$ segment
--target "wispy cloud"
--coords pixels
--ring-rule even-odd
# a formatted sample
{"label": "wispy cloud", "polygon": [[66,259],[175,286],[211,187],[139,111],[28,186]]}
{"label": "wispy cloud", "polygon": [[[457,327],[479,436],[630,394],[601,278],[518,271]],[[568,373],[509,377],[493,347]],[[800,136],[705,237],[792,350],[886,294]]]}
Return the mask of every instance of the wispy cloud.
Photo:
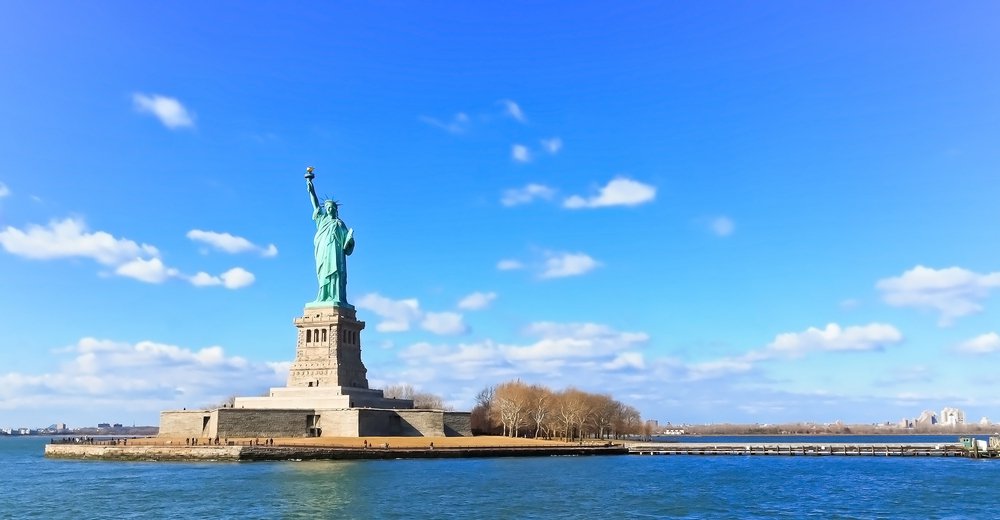
{"label": "wispy cloud", "polygon": [[468,331],[461,314],[452,312],[427,312],[421,309],[419,301],[415,298],[396,300],[383,296],[377,293],[370,293],[362,296],[355,302],[356,306],[373,312],[383,320],[376,325],[376,330],[380,332],[402,332],[407,331],[417,324],[424,330],[441,335],[453,335],[462,334]]}
{"label": "wispy cloud", "polygon": [[995,332],[990,332],[967,340],[959,344],[956,348],[957,351],[968,354],[987,354],[1000,352],[1000,336]]}
{"label": "wispy cloud", "polygon": [[848,298],[843,300],[839,304],[840,308],[844,310],[853,310],[861,306],[861,302],[859,300],[852,298]]}
{"label": "wispy cloud", "polygon": [[531,203],[536,200],[550,200],[556,195],[556,190],[545,185],[533,183],[530,183],[522,188],[509,189],[504,191],[501,200],[501,204],[508,207]]}
{"label": "wispy cloud", "polygon": [[429,343],[414,344],[400,352],[400,358],[411,367],[425,367],[423,374],[427,379],[442,378],[460,380],[490,381],[516,374],[561,374],[568,369],[590,371],[617,370],[628,367],[643,366],[642,354],[634,351],[649,341],[648,334],[641,332],[621,332],[603,324],[591,323],[571,323],[537,322],[526,326],[524,334],[533,339],[526,343],[498,343],[491,340],[455,345],[437,345]]}
{"label": "wispy cloud", "polygon": [[278,251],[274,244],[270,244],[266,247],[257,245],[243,237],[237,236],[224,232],[206,231],[197,229],[193,229],[186,234],[187,238],[207,245],[214,249],[233,254],[245,252],[256,252],[265,257],[273,257],[277,255]]}
{"label": "wispy cloud", "polygon": [[513,259],[503,259],[497,262],[497,269],[501,271],[507,271],[524,269],[525,265],[521,261]]}
{"label": "wispy cloud", "polygon": [[709,225],[711,232],[720,237],[726,237],[732,234],[735,229],[735,224],[732,219],[726,216],[718,216],[711,219]]}
{"label": "wispy cloud", "polygon": [[0,182],[0,199],[7,197],[11,195],[11,191],[8,187],[7,185],[2,182]]}
{"label": "wispy cloud", "polygon": [[459,301],[457,305],[459,309],[472,311],[485,309],[497,298],[497,294],[494,292],[480,292],[476,291],[466,296]]}
{"label": "wispy cloud", "polygon": [[442,120],[427,116],[421,116],[420,120],[427,124],[454,134],[460,134],[466,132],[470,126],[470,118],[466,113],[460,112],[454,115],[450,120]]}
{"label": "wispy cloud", "polygon": [[907,307],[934,311],[939,314],[939,325],[946,326],[950,325],[958,318],[982,311],[982,302],[987,299],[992,291],[1000,286],[1000,272],[981,274],[959,267],[936,269],[919,265],[899,276],[887,278],[878,281],[875,286],[882,294],[883,301],[892,306]]}
{"label": "wispy cloud", "polygon": [[830,323],[824,328],[810,327],[804,331],[778,334],[774,340],[764,347],[738,356],[730,356],[692,364],[685,366],[686,378],[693,380],[699,380],[716,378],[748,372],[759,362],[780,357],[801,357],[809,352],[818,351],[844,352],[881,350],[888,346],[900,343],[903,339],[902,333],[891,324],[873,323],[868,325],[843,327],[835,323]]}
{"label": "wispy cloud", "polygon": [[456,335],[468,332],[468,328],[464,323],[462,314],[453,312],[426,312],[421,321],[421,328],[435,334],[442,335]]}
{"label": "wispy cloud", "polygon": [[557,278],[583,275],[595,269],[602,264],[587,254],[580,252],[573,253],[563,252],[547,252],[545,255],[544,267],[540,274],[540,278]]}
{"label": "wispy cloud", "polygon": [[554,155],[560,152],[563,146],[562,140],[558,137],[554,137],[549,139],[542,139],[540,142],[544,150],[550,154]]}
{"label": "wispy cloud", "polygon": [[597,194],[589,197],[574,195],[564,200],[563,204],[565,208],[574,209],[595,208],[615,206],[636,206],[650,202],[655,199],[656,191],[655,187],[619,175],[606,185],[600,188]]}
{"label": "wispy cloud", "polygon": [[526,163],[532,161],[532,155],[530,151],[527,146],[519,144],[513,144],[511,150],[511,157],[514,161],[522,163]]}
{"label": "wispy cloud", "polygon": [[134,108],[141,113],[153,115],[167,128],[176,129],[194,126],[194,115],[175,98],[155,94],[149,95],[141,93],[134,93],[133,98]]}
{"label": "wispy cloud", "polygon": [[601,266],[603,264],[586,253],[580,252],[540,251],[535,257],[528,262],[516,259],[503,259],[498,262],[497,269],[503,271],[523,270],[528,269],[541,279],[551,279],[578,276],[586,274]]}
{"label": "wispy cloud", "polygon": [[519,122],[524,123],[528,120],[527,119],[521,107],[513,100],[506,99],[499,102],[504,106],[505,114]]}

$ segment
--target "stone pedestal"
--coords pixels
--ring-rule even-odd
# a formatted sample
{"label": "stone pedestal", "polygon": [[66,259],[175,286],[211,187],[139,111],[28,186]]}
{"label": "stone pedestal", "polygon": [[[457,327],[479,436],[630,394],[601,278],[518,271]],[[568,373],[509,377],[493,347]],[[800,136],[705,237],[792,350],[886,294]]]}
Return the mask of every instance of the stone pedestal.
{"label": "stone pedestal", "polygon": [[293,321],[297,329],[296,358],[290,369],[287,387],[347,387],[368,390],[367,371],[361,359],[361,332],[365,326],[365,322],[357,320],[354,309],[330,306],[309,305],[305,309],[302,317],[297,318]]}
{"label": "stone pedestal", "polygon": [[471,435],[470,413],[466,412],[446,412],[439,410],[413,409],[413,400],[385,398],[382,390],[368,388],[367,369],[361,361],[361,333],[366,323],[357,320],[354,308],[309,304],[301,317],[293,320],[297,330],[296,357],[290,368],[287,387],[271,388],[266,397],[236,397],[233,406],[209,410],[165,411],[161,413],[160,435],[167,437],[225,438],[230,437],[319,437]]}
{"label": "stone pedestal", "polygon": [[235,397],[234,408],[277,409],[306,408],[321,409],[360,408],[413,409],[413,401],[406,399],[389,399],[384,397],[382,390],[345,387],[279,387],[270,389],[268,396],[260,397]]}

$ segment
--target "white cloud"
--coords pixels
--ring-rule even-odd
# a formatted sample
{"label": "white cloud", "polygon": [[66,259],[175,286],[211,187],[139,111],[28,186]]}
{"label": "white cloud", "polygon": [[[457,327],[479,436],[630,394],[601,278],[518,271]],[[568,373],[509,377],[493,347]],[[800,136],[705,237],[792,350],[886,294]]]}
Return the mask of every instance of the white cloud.
{"label": "white cloud", "polygon": [[581,252],[577,253],[563,253],[547,252],[544,267],[540,275],[543,278],[555,278],[581,275],[591,271],[601,265],[598,261],[586,254]]}
{"label": "white cloud", "polygon": [[160,409],[203,406],[219,402],[231,394],[256,395],[263,389],[281,384],[287,376],[288,363],[254,363],[240,357],[227,355],[221,346],[211,346],[196,350],[152,341],[142,341],[132,344],[88,337],[67,348],[57,351],[55,355],[70,355],[58,371],[40,374],[29,374],[14,372],[0,373],[0,409],[29,410],[41,406],[49,415],[55,410],[71,413],[80,408],[105,414],[110,410],[126,410],[148,414]]}
{"label": "white cloud", "polygon": [[511,156],[514,161],[524,163],[530,162],[532,159],[532,155],[528,147],[520,144],[513,144],[511,151]]}
{"label": "white cloud", "polygon": [[878,281],[876,287],[882,294],[883,300],[889,305],[899,307],[909,307],[939,312],[939,324],[943,326],[951,325],[957,318],[980,312],[983,308],[981,302],[988,298],[992,290],[1000,286],[1000,272],[982,274],[958,267],[935,269],[919,265],[897,277],[886,278]]}
{"label": "white cloud", "polygon": [[115,273],[121,276],[131,278],[148,283],[160,284],[170,278],[180,275],[176,269],[166,267],[159,258],[153,258],[145,260],[140,257],[116,267]]}
{"label": "white cloud", "polygon": [[506,115],[522,123],[526,123],[526,117],[520,106],[516,102],[507,99],[499,101],[504,107]]}
{"label": "white cloud", "polygon": [[240,267],[235,267],[225,272],[218,276],[213,276],[204,272],[199,272],[195,275],[188,278],[188,281],[193,285],[198,287],[215,286],[223,286],[228,289],[234,290],[249,286],[255,281],[255,276],[250,272]]}
{"label": "white cloud", "polygon": [[600,189],[598,194],[587,198],[578,195],[574,195],[564,200],[563,207],[571,209],[593,208],[615,206],[635,206],[650,202],[655,199],[656,187],[620,176],[612,180],[605,186]]}
{"label": "white cloud", "polygon": [[602,372],[624,372],[640,370],[645,364],[642,354],[634,351],[648,342],[649,337],[646,333],[617,331],[606,325],[591,323],[565,323],[540,322],[529,325],[524,331],[526,335],[534,339],[526,343],[501,344],[491,340],[453,345],[414,344],[399,353],[406,366],[404,370],[408,378],[424,381],[450,380],[488,382],[508,378],[530,376],[546,376],[546,380],[572,374],[571,380],[586,374],[598,374]]}
{"label": "white cloud", "polygon": [[735,224],[729,217],[723,216],[719,216],[712,219],[709,226],[712,232],[718,236],[723,237],[731,235],[735,229]]}
{"label": "white cloud", "polygon": [[470,125],[470,119],[467,114],[460,112],[453,116],[450,120],[444,121],[434,118],[426,116],[421,116],[421,121],[454,134],[458,134],[466,132]]}
{"label": "white cloud", "polygon": [[541,338],[536,342],[527,346],[503,346],[507,359],[526,361],[548,360],[568,358],[605,358],[620,351],[636,347],[647,342],[649,338],[647,333],[619,332],[606,325],[591,323],[570,323],[539,322],[531,324],[525,331],[527,335]]}
{"label": "white cloud", "polygon": [[737,357],[729,357],[686,365],[686,380],[697,381],[727,377],[749,372],[753,369],[756,359],[748,358],[744,356]]}
{"label": "white cloud", "polygon": [[223,285],[228,289],[239,289],[250,285],[255,281],[255,277],[251,272],[239,267],[235,267],[225,272],[220,276],[223,281]]}
{"label": "white cloud", "polygon": [[549,200],[555,196],[555,190],[547,186],[541,184],[529,183],[524,188],[511,189],[505,190],[500,202],[505,206],[509,207],[523,204],[527,204],[540,199]]}
{"label": "white cloud", "polygon": [[455,335],[462,334],[469,331],[464,323],[462,314],[451,312],[426,312],[421,323],[421,328],[438,335]]}
{"label": "white cloud", "polygon": [[277,255],[277,248],[273,243],[265,247],[256,245],[245,238],[224,232],[207,231],[196,229],[192,229],[185,236],[194,241],[203,243],[217,250],[223,251],[231,254],[253,251],[265,257],[273,257]]}
{"label": "white cloud", "polygon": [[414,298],[399,300],[393,300],[375,293],[369,293],[360,298],[354,303],[360,308],[370,310],[383,319],[375,328],[381,332],[400,332],[409,330],[412,324],[422,316],[418,300]]}
{"label": "white cloud", "polygon": [[216,276],[211,275],[205,272],[199,272],[188,279],[191,284],[198,287],[217,286],[222,284],[221,278]]}
{"label": "white cloud", "polygon": [[766,348],[770,351],[792,355],[801,355],[806,352],[814,350],[823,351],[856,351],[881,350],[886,346],[901,342],[903,337],[899,330],[892,325],[876,323],[863,326],[854,326],[843,328],[837,324],[831,322],[823,329],[811,327],[805,331],[797,333],[786,333],[778,335]]}
{"label": "white cloud", "polygon": [[525,267],[523,263],[517,260],[511,259],[502,259],[497,264],[497,269],[501,271],[519,270]]}
{"label": "white cloud", "polygon": [[9,253],[26,258],[46,260],[50,259],[80,257],[92,259],[104,265],[115,265],[141,257],[155,257],[160,254],[155,247],[147,244],[139,244],[131,240],[116,237],[103,231],[89,232],[83,220],[67,218],[61,221],[53,220],[47,226],[29,225],[23,230],[9,226],[0,232],[0,245]]}
{"label": "white cloud", "polygon": [[643,370],[646,368],[645,360],[643,354],[639,352],[623,352],[609,362],[603,364],[601,368],[614,371],[626,369]]}
{"label": "white cloud", "polygon": [[562,149],[563,143],[561,139],[557,137],[555,137],[548,139],[542,139],[540,142],[543,148],[550,154],[555,155]]}
{"label": "white cloud", "polygon": [[171,129],[194,126],[194,115],[187,110],[177,99],[156,94],[150,95],[140,93],[136,93],[132,95],[135,108],[138,112],[154,115],[162,124]]}
{"label": "white cloud", "polygon": [[7,185],[2,182],[0,182],[0,198],[4,198],[10,196],[11,192]]}
{"label": "white cloud", "polygon": [[497,294],[494,292],[473,292],[460,300],[457,305],[458,308],[464,310],[481,310],[486,308],[497,298]]}
{"label": "white cloud", "polygon": [[811,327],[802,332],[786,333],[778,334],[774,340],[761,349],[753,350],[738,356],[730,356],[712,360],[685,365],[686,378],[690,380],[705,380],[750,372],[758,362],[774,359],[779,357],[796,358],[815,351],[839,352],[880,350],[903,341],[903,336],[899,330],[890,324],[873,323],[862,326],[850,326],[845,328],[832,322],[822,329]]}
{"label": "white cloud", "polygon": [[[47,226],[29,225],[25,230],[9,227],[0,232],[0,246],[10,253],[30,259],[89,258],[103,265],[114,268],[114,274],[147,283],[160,284],[171,278],[185,279],[196,286],[222,285],[233,290],[253,284],[254,275],[242,268],[233,268],[217,277],[201,272],[189,277],[177,269],[165,265],[157,248],[147,244],[139,244],[131,240],[116,237],[104,231],[89,232],[83,220],[68,218],[60,221],[53,220]],[[269,254],[269,249],[257,248],[265,255]]]}
{"label": "white cloud", "polygon": [[418,325],[424,330],[441,335],[451,335],[464,333],[468,331],[461,314],[452,312],[427,312],[421,309],[419,302],[416,298],[394,300],[376,293],[370,293],[362,296],[355,302],[356,306],[373,312],[383,320],[376,325],[376,329],[380,332],[402,332],[410,330],[414,325]]}
{"label": "white cloud", "polygon": [[969,354],[984,354],[1000,352],[1000,336],[995,332],[983,334],[959,344],[956,348],[957,351]]}

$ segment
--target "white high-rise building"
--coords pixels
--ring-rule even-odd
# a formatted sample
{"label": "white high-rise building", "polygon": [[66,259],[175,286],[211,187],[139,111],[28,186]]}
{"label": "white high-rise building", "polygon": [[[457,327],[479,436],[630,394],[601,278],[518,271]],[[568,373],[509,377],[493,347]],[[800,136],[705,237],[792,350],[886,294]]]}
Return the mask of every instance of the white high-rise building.
{"label": "white high-rise building", "polygon": [[943,426],[956,426],[965,424],[965,412],[959,409],[950,407],[946,407],[942,409],[939,422]]}

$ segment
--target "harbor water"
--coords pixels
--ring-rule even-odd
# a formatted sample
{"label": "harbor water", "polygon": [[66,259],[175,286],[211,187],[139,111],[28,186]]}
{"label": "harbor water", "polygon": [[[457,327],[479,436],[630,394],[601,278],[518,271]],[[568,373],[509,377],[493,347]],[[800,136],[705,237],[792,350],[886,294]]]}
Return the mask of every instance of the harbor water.
{"label": "harbor water", "polygon": [[641,518],[992,518],[997,514],[1000,461],[959,458],[738,457],[648,456],[557,457],[359,461],[199,463],[107,462],[45,459],[42,455],[46,437],[0,438],[0,518],[596,518],[606,517]]}

